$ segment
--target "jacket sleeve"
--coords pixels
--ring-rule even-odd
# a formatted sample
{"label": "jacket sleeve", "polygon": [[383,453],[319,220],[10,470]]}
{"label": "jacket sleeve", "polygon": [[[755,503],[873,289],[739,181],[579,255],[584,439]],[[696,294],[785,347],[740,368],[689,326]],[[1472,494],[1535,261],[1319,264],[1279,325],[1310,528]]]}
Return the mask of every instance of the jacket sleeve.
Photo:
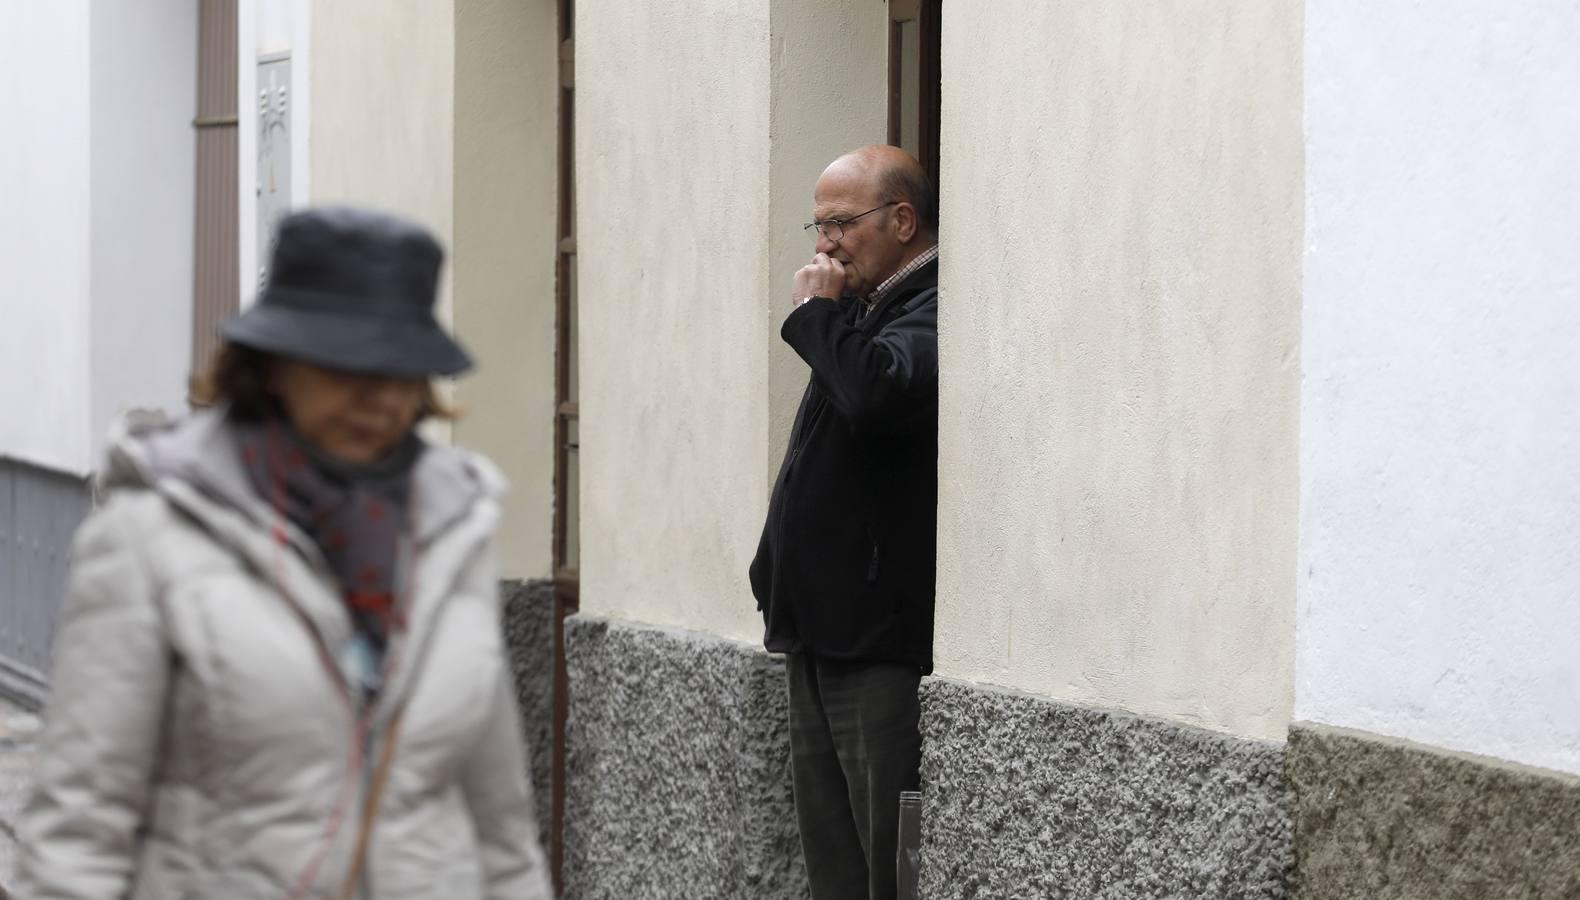
{"label": "jacket sleeve", "polygon": [[[499,666],[486,726],[463,763],[460,784],[475,825],[487,900],[549,900],[553,894],[535,817],[527,760],[508,659]],[[489,596],[498,595],[494,549],[491,544],[484,552],[485,561],[477,568],[475,585]]]}
{"label": "jacket sleeve", "polygon": [[156,588],[139,546],[147,537],[133,520],[135,498],[123,505],[117,500],[88,519],[77,534],[60,628],[55,642],[51,697],[37,754],[34,786],[19,823],[20,854],[18,896],[38,900],[97,900],[126,896],[132,883],[139,833],[158,753],[165,696],[170,676],[170,660]]}
{"label": "jacket sleeve", "polygon": [[871,337],[845,321],[844,309],[834,302],[819,299],[801,305],[788,316],[781,329],[781,336],[812,368],[813,378],[839,413],[858,431],[890,431],[936,405],[938,381],[936,302],[935,293],[918,302]]}

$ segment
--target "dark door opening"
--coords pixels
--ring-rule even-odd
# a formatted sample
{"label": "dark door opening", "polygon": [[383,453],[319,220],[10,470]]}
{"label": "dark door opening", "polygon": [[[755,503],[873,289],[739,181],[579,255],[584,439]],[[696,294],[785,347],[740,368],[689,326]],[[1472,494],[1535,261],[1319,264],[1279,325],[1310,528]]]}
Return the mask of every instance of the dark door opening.
{"label": "dark door opening", "polygon": [[908,150],[921,161],[936,189],[938,183],[940,153],[941,15],[942,0],[890,0],[888,143]]}
{"label": "dark door opening", "polygon": [[554,442],[553,579],[554,583],[553,636],[554,657],[551,821],[548,850],[557,894],[562,888],[566,783],[566,726],[569,708],[568,679],[565,652],[565,619],[579,610],[579,502],[578,489],[579,404],[577,344],[577,259],[575,205],[574,75],[574,0],[559,0],[559,15],[558,211],[556,283],[556,352]]}

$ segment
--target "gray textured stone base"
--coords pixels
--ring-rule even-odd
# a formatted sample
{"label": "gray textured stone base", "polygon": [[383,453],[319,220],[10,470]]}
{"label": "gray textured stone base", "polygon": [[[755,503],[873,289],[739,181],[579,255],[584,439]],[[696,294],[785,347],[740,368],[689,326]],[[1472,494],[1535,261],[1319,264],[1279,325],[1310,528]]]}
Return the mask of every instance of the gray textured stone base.
{"label": "gray textured stone base", "polygon": [[786,687],[782,660],[749,646],[695,633],[643,627],[578,615],[567,622],[567,659],[571,681],[564,878],[566,900],[696,898],[797,898],[808,897],[795,823],[789,771]]}
{"label": "gray textured stone base", "polygon": [[959,898],[1281,898],[1289,896],[1292,830],[1282,778],[1282,748],[1163,722],[940,679],[928,679],[922,686],[923,758],[922,896],[931,900]]}
{"label": "gray textured stone base", "polygon": [[1492,900],[1496,898],[1558,900],[1580,899],[1580,778],[1414,745],[1392,739],[1326,727],[1302,725],[1292,729],[1288,752],[1288,773],[1293,788],[1299,873],[1297,896],[1305,900],[1384,900],[1397,897],[1432,900]]}
{"label": "gray textured stone base", "polygon": [[39,709],[47,698],[47,677],[60,604],[65,592],[73,534],[89,511],[91,496],[86,479],[0,457],[0,695],[32,709]]}
{"label": "gray textured stone base", "polygon": [[553,700],[553,584],[549,581],[507,581],[502,583],[504,633],[515,678],[516,692],[531,769],[531,778],[541,835],[547,843],[551,803]]}

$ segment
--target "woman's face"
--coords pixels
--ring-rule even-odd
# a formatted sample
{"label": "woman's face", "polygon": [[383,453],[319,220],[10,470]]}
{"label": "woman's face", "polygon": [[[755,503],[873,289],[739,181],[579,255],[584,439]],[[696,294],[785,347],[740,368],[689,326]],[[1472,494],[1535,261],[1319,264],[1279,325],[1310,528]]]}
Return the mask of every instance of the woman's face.
{"label": "woman's face", "polygon": [[325,455],[350,463],[375,462],[396,447],[414,426],[422,411],[427,389],[425,380],[345,373],[294,360],[276,360],[270,373],[269,388],[280,402],[295,430]]}

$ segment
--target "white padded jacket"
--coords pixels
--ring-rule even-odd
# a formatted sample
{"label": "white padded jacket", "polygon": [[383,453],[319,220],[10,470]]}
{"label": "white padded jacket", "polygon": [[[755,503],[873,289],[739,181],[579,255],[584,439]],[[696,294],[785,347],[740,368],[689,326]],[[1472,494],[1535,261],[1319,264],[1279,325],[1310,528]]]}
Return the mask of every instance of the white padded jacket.
{"label": "white padded jacket", "polygon": [[[287,523],[278,535],[275,513],[251,489],[223,414],[211,411],[172,425],[153,417],[127,420],[101,477],[102,502],[79,531],[55,653],[52,689],[31,798],[21,819],[18,897],[24,900],[337,899],[346,895],[371,900],[537,900],[551,893],[533,814],[509,664],[502,643],[493,541],[503,481],[484,459],[437,446],[425,451],[414,474],[411,529],[415,545],[407,629],[392,642],[386,685],[372,707],[360,711],[332,660],[353,627],[315,544]],[[368,824],[362,866],[352,864],[364,822]],[[380,790],[371,787],[385,755],[389,758]]]}

